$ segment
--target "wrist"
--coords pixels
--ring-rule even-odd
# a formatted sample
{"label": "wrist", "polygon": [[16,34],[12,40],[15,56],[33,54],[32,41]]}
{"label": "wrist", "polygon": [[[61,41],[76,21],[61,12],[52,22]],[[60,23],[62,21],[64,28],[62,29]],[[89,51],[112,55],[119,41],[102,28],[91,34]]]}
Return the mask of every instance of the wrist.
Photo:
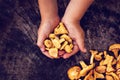
{"label": "wrist", "polygon": [[63,23],[67,25],[68,24],[80,24],[80,20],[78,19],[67,18],[63,17],[62,20]]}
{"label": "wrist", "polygon": [[60,20],[59,16],[51,16],[47,17],[48,16],[41,18],[41,23],[45,23],[48,22],[52,23],[55,22],[53,23],[60,21]]}

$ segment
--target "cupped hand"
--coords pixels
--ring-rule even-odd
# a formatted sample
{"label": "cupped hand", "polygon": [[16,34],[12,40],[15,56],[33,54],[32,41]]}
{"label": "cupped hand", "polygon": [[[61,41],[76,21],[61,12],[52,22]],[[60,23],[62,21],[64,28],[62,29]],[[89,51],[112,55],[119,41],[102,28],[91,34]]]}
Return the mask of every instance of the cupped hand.
{"label": "cupped hand", "polygon": [[85,53],[86,51],[84,40],[84,32],[79,22],[80,21],[69,21],[65,20],[67,21],[63,20],[62,21],[66,27],[69,32],[69,36],[73,39],[73,43],[74,45],[73,49],[71,53],[65,53],[62,57],[65,59],[70,57],[75,54],[80,50],[80,51]]}
{"label": "cupped hand", "polygon": [[57,18],[54,18],[42,21],[41,22],[40,26],[38,30],[38,35],[37,44],[44,55],[50,58],[53,58],[47,53],[49,52],[45,50],[44,41],[47,37],[48,39],[48,36],[54,29],[59,23],[59,17],[55,17]]}

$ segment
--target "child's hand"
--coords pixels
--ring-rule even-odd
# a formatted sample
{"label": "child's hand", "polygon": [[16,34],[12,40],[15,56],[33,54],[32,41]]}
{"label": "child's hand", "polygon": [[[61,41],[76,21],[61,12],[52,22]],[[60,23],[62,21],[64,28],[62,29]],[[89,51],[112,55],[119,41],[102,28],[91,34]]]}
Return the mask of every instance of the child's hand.
{"label": "child's hand", "polygon": [[77,22],[78,21],[74,22],[76,21],[71,21],[65,20],[67,21],[62,20],[62,21],[65,25],[69,32],[69,36],[73,39],[73,45],[74,43],[73,51],[70,53],[66,53],[61,57],[66,58],[68,58],[73,55],[77,53],[79,50],[83,52],[86,52],[86,49],[84,45],[84,32],[79,23],[79,21]]}
{"label": "child's hand", "polygon": [[59,23],[59,18],[58,17],[56,18],[52,18],[47,20],[41,21],[41,22],[38,32],[38,37],[37,44],[41,50],[43,54],[50,58],[53,58],[47,53],[49,52],[45,50],[45,47],[43,43],[44,41],[48,36],[54,29]]}

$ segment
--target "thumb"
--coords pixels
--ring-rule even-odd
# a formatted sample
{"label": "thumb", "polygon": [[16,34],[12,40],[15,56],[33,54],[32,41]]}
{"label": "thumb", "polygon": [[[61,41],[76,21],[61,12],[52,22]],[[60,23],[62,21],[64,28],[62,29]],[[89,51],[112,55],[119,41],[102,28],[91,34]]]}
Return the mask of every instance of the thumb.
{"label": "thumb", "polygon": [[46,35],[41,33],[39,30],[38,33],[37,46],[41,49],[42,53],[44,50],[45,52],[44,41],[46,37]]}

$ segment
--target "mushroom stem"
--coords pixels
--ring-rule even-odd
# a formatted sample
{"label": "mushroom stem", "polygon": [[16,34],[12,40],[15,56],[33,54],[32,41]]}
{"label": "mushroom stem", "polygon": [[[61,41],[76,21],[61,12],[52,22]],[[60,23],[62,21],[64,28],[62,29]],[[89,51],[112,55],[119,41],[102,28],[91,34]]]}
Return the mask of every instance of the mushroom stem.
{"label": "mushroom stem", "polygon": [[90,70],[94,68],[95,64],[94,63],[90,65],[85,68],[83,68],[80,72],[80,76],[82,77],[86,75]]}
{"label": "mushroom stem", "polygon": [[90,64],[93,64],[95,55],[99,52],[98,51],[90,50],[91,53]]}

